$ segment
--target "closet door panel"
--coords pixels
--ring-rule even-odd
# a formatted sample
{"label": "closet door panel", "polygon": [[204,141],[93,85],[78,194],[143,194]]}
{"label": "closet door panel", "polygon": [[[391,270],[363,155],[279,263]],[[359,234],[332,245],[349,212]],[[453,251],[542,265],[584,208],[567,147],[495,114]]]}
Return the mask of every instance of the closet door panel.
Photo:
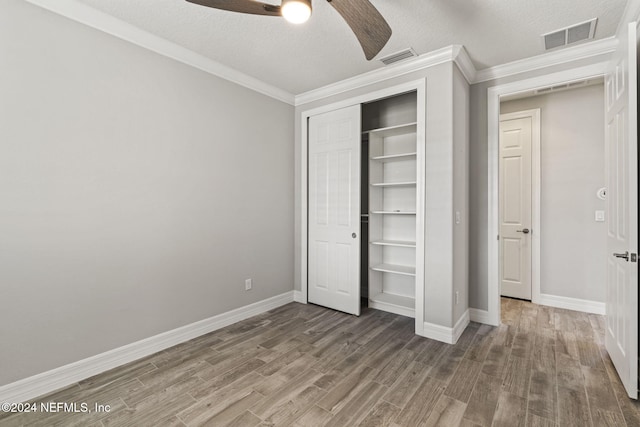
{"label": "closet door panel", "polygon": [[309,260],[308,297],[309,302],[353,314],[359,315],[360,307],[360,167],[360,106],[358,105],[310,117],[309,122],[309,206],[308,230]]}

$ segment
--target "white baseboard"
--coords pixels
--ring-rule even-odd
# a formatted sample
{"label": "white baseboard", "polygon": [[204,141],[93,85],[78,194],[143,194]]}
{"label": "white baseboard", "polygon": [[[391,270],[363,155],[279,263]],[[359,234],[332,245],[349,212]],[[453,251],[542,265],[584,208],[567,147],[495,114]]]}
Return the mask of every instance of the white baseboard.
{"label": "white baseboard", "polygon": [[468,308],[458,320],[454,326],[453,331],[454,336],[453,344],[455,344],[458,340],[470,322],[470,314]]}
{"label": "white baseboard", "polygon": [[605,303],[595,301],[545,294],[540,294],[539,298],[532,302],[542,305],[571,310],[604,315],[606,311],[605,307]]}
{"label": "white baseboard", "polygon": [[0,388],[0,402],[10,402],[14,403],[23,402],[51,392],[108,370],[136,360],[197,337],[294,301],[294,290],[285,293],[178,328],[72,363],[52,370],[5,385]]}
{"label": "white baseboard", "polygon": [[471,321],[484,324],[492,324],[491,319],[491,318],[488,311],[474,308],[469,308],[469,313],[470,321]]}
{"label": "white baseboard", "polygon": [[305,304],[308,302],[303,299],[303,294],[301,291],[295,290],[293,292],[293,298],[295,302],[297,302]]}
{"label": "white baseboard", "polygon": [[446,327],[432,323],[424,322],[424,327],[422,336],[432,339],[450,344],[455,344],[470,322],[470,315],[468,309],[457,321],[453,328]]}

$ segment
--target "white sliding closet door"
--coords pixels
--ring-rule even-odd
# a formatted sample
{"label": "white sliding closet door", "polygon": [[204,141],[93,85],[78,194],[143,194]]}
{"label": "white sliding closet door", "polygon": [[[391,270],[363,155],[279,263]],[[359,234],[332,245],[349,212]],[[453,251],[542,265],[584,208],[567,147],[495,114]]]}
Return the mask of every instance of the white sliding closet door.
{"label": "white sliding closet door", "polygon": [[308,248],[308,302],[356,315],[360,314],[360,143],[361,115],[360,104],[327,113],[309,117],[309,169]]}

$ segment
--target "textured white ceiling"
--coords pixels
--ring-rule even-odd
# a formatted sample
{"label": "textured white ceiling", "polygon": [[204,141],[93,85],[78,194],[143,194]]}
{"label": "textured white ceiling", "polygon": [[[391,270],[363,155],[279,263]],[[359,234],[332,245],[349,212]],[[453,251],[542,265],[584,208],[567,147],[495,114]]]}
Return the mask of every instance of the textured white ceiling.
{"label": "textured white ceiling", "polygon": [[[203,7],[180,0],[79,0],[81,2],[147,31],[291,93],[298,94],[384,66],[378,60],[367,62],[355,37],[337,12],[324,0],[313,0],[313,15],[307,23],[295,26],[281,18],[240,14]],[[478,70],[543,53],[541,34],[597,17],[596,40],[614,35],[627,0],[371,0],[391,25],[393,36],[378,57],[409,47],[422,54],[453,44],[463,44]]]}

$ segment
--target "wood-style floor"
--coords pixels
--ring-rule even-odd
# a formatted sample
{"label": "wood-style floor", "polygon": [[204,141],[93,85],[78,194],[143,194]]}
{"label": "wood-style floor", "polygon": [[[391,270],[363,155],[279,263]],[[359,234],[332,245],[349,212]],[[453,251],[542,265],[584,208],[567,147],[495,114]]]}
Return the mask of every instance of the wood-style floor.
{"label": "wood-style floor", "polygon": [[413,335],[413,319],[368,309],[358,318],[311,305],[292,303],[135,362],[88,379],[38,400],[43,401],[111,405],[110,413],[32,413],[0,416],[0,426],[74,426],[185,426],[409,426],[640,426],[640,405],[628,399],[603,347],[604,318],[594,315],[539,306],[516,300],[502,299],[503,324],[498,328],[471,323],[456,345],[448,345]]}

